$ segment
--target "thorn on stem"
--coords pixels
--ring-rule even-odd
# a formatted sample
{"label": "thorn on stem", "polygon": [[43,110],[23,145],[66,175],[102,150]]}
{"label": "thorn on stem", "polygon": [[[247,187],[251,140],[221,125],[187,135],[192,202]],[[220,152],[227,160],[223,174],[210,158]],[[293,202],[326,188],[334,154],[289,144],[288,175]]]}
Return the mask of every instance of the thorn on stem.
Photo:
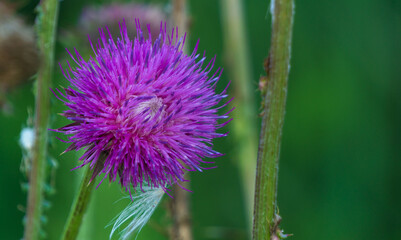
{"label": "thorn on stem", "polygon": [[273,225],[271,229],[271,240],[276,240],[285,239],[288,237],[294,235],[292,234],[284,234],[284,231],[279,228],[279,224],[280,224],[282,219],[280,215],[277,214],[276,213],[273,221]]}

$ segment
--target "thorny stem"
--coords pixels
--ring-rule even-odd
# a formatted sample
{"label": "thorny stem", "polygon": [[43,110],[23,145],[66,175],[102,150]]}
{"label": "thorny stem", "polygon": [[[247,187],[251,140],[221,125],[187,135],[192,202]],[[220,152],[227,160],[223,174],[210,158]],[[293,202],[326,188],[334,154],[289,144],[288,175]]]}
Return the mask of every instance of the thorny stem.
{"label": "thorny stem", "polygon": [[[173,220],[173,226],[170,232],[170,240],[192,240],[191,216],[190,212],[189,199],[188,192],[179,187],[176,183],[173,187],[173,198],[171,201],[171,205],[170,209]],[[182,36],[187,30],[187,0],[172,0],[173,12],[172,11],[173,19],[173,26],[178,27],[179,35]],[[180,182],[183,187],[188,188],[188,182]],[[187,43],[184,47],[184,52],[187,52]]]}
{"label": "thorny stem", "polygon": [[244,28],[244,20],[242,12],[241,0],[223,0],[222,3],[223,28],[225,31],[225,60],[229,68],[230,77],[233,81],[236,110],[233,112],[235,121],[233,121],[234,135],[237,148],[235,149],[240,172],[242,176],[243,186],[243,192],[245,197],[245,201],[247,205],[247,214],[250,230],[252,226],[252,218],[254,198],[255,171],[257,154],[256,111],[254,97],[254,89],[252,85],[253,78],[251,73],[249,56],[247,46],[246,34]]}
{"label": "thorny stem", "polygon": [[36,134],[31,166],[29,177],[29,188],[27,206],[26,223],[24,233],[24,240],[32,240],[39,239],[41,228],[41,221],[45,175],[46,160],[48,140],[48,136],[47,132],[49,121],[49,98],[49,90],[51,83],[52,73],[54,62],[54,53],[55,37],[58,15],[58,0],[42,0],[38,8],[37,28],[38,38],[38,45],[42,56],[41,63],[37,78],[35,106],[35,134]]}
{"label": "thorny stem", "polygon": [[268,60],[266,61],[267,83],[266,93],[264,99],[264,109],[258,154],[255,193],[253,239],[258,240],[266,240],[277,239],[277,227],[275,227],[275,216],[277,208],[277,184],[280,146],[285,112],[288,76],[289,72],[293,18],[293,13],[294,5],[293,0],[272,0],[271,4],[272,18],[272,27],[271,46]]}
{"label": "thorny stem", "polygon": [[68,219],[65,226],[63,235],[61,239],[64,240],[74,240],[76,239],[86,210],[89,203],[94,184],[95,180],[91,181],[92,173],[93,175],[93,170],[88,166],[83,175],[82,181],[75,198],[70,211]]}

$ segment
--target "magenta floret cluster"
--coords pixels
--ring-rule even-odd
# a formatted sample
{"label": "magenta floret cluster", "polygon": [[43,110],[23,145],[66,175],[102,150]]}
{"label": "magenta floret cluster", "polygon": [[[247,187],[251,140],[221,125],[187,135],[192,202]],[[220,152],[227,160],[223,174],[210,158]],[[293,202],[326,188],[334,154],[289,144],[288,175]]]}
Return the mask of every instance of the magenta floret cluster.
{"label": "magenta floret cluster", "polygon": [[[73,69],[69,64],[69,70],[62,70],[65,77],[71,83],[70,87],[64,89],[65,94],[59,91],[57,95],[69,109],[61,114],[73,122],[56,130],[67,134],[70,145],[66,151],[85,149],[80,167],[88,165],[94,170],[93,178],[104,173],[104,178],[109,177],[110,181],[115,181],[118,174],[122,186],[129,192],[131,186],[141,188],[143,184],[163,188],[180,180],[184,181],[185,171],[201,171],[206,168],[201,166],[205,158],[213,158],[223,155],[212,149],[214,138],[226,136],[228,133],[218,133],[217,130],[229,122],[228,113],[221,115],[217,111],[229,102],[221,103],[227,96],[226,91],[228,86],[220,93],[216,93],[216,85],[220,77],[222,68],[210,74],[214,64],[215,57],[204,67],[205,57],[200,57],[197,53],[198,43],[190,56],[183,53],[184,37],[178,38],[177,28],[168,35],[166,25],[161,24],[159,37],[153,43],[151,35],[145,39],[138,20],[136,22],[137,36],[134,40],[130,40],[124,21],[120,26],[120,37],[115,41],[110,34],[100,29],[100,38],[94,46],[91,42],[95,55],[86,62],[76,50],[75,57],[70,53],[76,64]],[[225,119],[221,124],[219,119]]]}

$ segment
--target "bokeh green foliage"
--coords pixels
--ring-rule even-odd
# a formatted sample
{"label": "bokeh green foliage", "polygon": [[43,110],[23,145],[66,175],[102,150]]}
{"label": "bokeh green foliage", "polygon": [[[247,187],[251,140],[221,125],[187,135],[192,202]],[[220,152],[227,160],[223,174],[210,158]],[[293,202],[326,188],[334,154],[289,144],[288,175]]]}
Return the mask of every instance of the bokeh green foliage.
{"label": "bokeh green foliage", "polygon": [[[401,87],[399,62],[401,55],[401,2],[394,0],[358,0],[318,1],[304,0],[296,2],[291,67],[286,115],[280,163],[278,203],[280,214],[283,218],[282,226],[288,233],[294,233],[294,239],[401,239],[401,190],[401,159],[399,151],[401,142],[401,98],[398,92]],[[229,138],[216,140],[216,149],[228,154],[216,160],[218,168],[200,173],[191,173],[191,204],[195,239],[246,239],[247,233],[241,182],[232,151],[236,144]],[[19,239],[22,235],[22,219],[25,214],[17,209],[18,205],[25,206],[26,194],[21,191],[20,185],[24,180],[19,168],[22,156],[18,143],[19,132],[26,123],[29,109],[33,109],[32,85],[26,85],[8,94],[8,98],[14,105],[15,114],[11,116],[1,115],[0,155],[3,161],[0,170],[0,239]],[[69,170],[77,165],[76,158],[79,154],[69,153],[59,156],[67,145],[58,141],[51,141],[51,155],[59,161],[56,183],[56,193],[49,198],[53,208],[46,212],[48,222],[45,227],[49,239],[58,239],[71,204],[80,173]],[[199,38],[199,50],[210,58],[217,53],[217,66],[224,66],[220,6],[217,0],[191,0],[190,4],[191,20],[190,49]],[[124,195],[117,183],[103,183],[95,192],[85,230],[80,239],[107,239],[110,229],[104,227],[128,203],[124,200],[114,203]],[[245,22],[254,76],[263,75],[262,63],[268,52],[270,27],[267,0],[244,1]],[[69,0],[60,2],[59,32],[75,25],[84,5],[91,3],[101,4],[109,1],[89,1]],[[138,239],[166,239],[157,229],[164,228],[170,224],[164,200],[150,222],[139,235]],[[52,127],[59,127],[68,122],[55,114],[65,109],[60,102],[52,97]],[[56,57],[65,66],[67,57],[64,46],[58,41]],[[56,65],[53,87],[68,85]],[[31,1],[20,11],[33,20],[33,8],[38,1]],[[255,89],[255,97],[259,103],[257,88],[258,78],[249,80]],[[223,74],[220,89],[228,82],[227,74]],[[89,43],[76,48],[89,49]]]}

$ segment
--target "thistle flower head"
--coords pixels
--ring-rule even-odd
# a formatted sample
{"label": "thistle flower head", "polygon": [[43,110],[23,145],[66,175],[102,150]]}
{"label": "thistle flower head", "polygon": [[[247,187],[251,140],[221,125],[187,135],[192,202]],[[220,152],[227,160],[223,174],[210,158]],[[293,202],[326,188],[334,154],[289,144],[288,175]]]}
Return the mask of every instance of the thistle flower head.
{"label": "thistle flower head", "polygon": [[166,25],[161,24],[159,37],[153,43],[149,26],[148,31],[149,37],[145,39],[138,20],[136,22],[137,36],[133,41],[129,38],[124,21],[120,26],[120,36],[116,41],[102,30],[97,44],[93,47],[96,56],[86,61],[76,51],[76,58],[71,55],[77,66],[62,72],[71,84],[64,93],[58,92],[68,109],[62,115],[74,122],[57,130],[69,135],[68,140],[71,144],[66,151],[83,149],[87,150],[80,159],[84,162],[80,166],[89,165],[94,169],[93,178],[103,173],[113,182],[119,174],[121,184],[128,192],[131,185],[135,188],[144,185],[154,188],[162,188],[179,180],[183,181],[184,172],[206,169],[200,163],[205,163],[204,158],[213,158],[223,155],[212,149],[212,139],[227,135],[222,133],[217,133],[217,129],[225,125],[228,121],[219,124],[218,119],[228,119],[228,113],[219,116],[218,109],[226,105],[220,103],[226,96],[226,89],[221,93],[216,93],[215,88],[221,73],[220,67],[214,74],[209,74],[214,64],[214,58],[204,68],[205,57],[200,58],[196,48],[190,56],[182,52],[185,36],[179,39],[175,29],[168,35]]}

